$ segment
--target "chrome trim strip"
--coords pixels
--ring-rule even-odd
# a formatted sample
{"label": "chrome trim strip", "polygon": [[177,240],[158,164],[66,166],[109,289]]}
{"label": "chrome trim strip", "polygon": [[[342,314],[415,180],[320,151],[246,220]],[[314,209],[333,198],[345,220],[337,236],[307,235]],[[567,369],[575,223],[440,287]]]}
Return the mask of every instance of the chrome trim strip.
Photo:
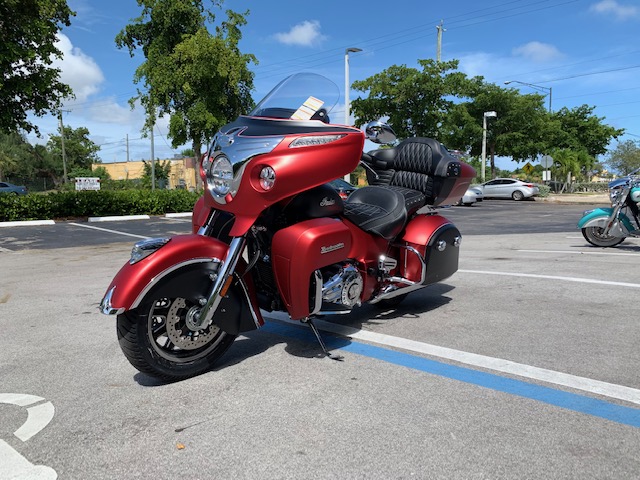
{"label": "chrome trim strip", "polygon": [[106,293],[99,306],[99,310],[106,315],[118,315],[124,312],[126,310],[122,307],[118,308],[113,308],[112,303],[112,297],[115,290],[116,286],[114,286]]}
{"label": "chrome trim strip", "polygon": [[426,279],[427,267],[424,257],[413,247],[406,245],[395,245],[396,247],[403,248],[415,254],[418,258],[422,266],[421,279],[418,283],[401,277],[391,277],[389,280],[396,283],[403,283],[408,286],[402,287],[398,287],[394,285],[388,285],[385,290],[368,302],[374,304],[380,302],[381,300],[393,298],[425,287],[424,283]]}
{"label": "chrome trim strip", "polygon": [[[246,137],[241,135],[246,128],[237,128],[237,127],[227,132],[218,132],[214,138],[212,146],[210,150],[206,155],[214,158],[219,154],[225,155],[231,163],[233,168],[234,174],[229,194],[234,198],[237,192],[248,161],[255,156],[268,153],[272,151],[284,140],[285,136],[255,137]],[[207,179],[206,186],[212,197],[218,204],[227,204],[226,196],[222,197],[215,195],[210,187]]]}
{"label": "chrome trim strip", "polygon": [[322,308],[323,298],[323,285],[322,276],[319,270],[314,270],[315,290],[315,300],[314,307],[312,312],[310,312],[309,316],[318,314]]}

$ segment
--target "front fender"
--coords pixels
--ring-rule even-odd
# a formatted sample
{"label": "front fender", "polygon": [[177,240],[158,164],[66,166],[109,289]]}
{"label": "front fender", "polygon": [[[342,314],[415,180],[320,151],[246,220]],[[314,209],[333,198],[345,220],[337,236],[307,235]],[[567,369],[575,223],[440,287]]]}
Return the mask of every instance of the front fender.
{"label": "front fender", "polygon": [[[613,211],[613,208],[604,207],[585,212],[585,213],[578,223],[578,228],[599,227],[604,228]],[[618,215],[618,219],[626,231],[626,232],[621,231],[619,236],[624,236],[634,229],[630,220],[626,214],[620,212]],[[616,232],[610,232],[613,234]]]}
{"label": "front fender", "polygon": [[[175,236],[167,243],[152,254],[134,264],[126,263],[116,275],[109,286],[100,306],[102,312],[106,314],[119,314],[139,306],[141,301],[150,290],[159,286],[161,281],[180,269],[193,265],[211,266],[222,261],[226,257],[228,245],[215,238],[192,234]],[[257,327],[264,323],[255,299],[256,297],[250,276],[237,276],[241,289],[249,307]],[[239,273],[243,272],[246,265],[241,258],[236,269]],[[184,285],[180,288],[188,289],[189,285]]]}

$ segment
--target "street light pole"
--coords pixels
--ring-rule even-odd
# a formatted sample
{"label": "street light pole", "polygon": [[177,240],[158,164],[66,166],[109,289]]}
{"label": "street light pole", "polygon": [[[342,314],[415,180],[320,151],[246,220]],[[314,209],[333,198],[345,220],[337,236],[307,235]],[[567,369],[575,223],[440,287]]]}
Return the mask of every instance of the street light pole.
{"label": "street light pole", "polygon": [[552,87],[547,87],[540,85],[523,82],[514,80],[510,81],[505,81],[504,84],[507,85],[513,83],[517,83],[523,85],[528,86],[532,88],[548,92],[547,94],[549,98],[549,104],[548,109],[549,113],[552,113]]}
{"label": "street light pole", "polygon": [[349,73],[349,52],[359,52],[363,50],[359,48],[352,47],[345,50],[345,105],[344,124],[349,126],[350,109],[350,105],[349,96],[350,92]]}
{"label": "street light pole", "polygon": [[[350,125],[349,117],[350,119],[350,106],[349,95],[350,91],[349,72],[349,53],[352,52],[354,53],[363,51],[362,49],[354,47],[350,47],[345,50],[345,86],[344,125]],[[345,181],[350,181],[350,173],[344,176]]]}
{"label": "street light pole", "polygon": [[497,113],[494,111],[487,111],[489,112],[484,112],[483,117],[483,129],[482,150],[481,173],[481,180],[483,184],[485,181],[486,155],[487,133],[487,117],[497,117]]}

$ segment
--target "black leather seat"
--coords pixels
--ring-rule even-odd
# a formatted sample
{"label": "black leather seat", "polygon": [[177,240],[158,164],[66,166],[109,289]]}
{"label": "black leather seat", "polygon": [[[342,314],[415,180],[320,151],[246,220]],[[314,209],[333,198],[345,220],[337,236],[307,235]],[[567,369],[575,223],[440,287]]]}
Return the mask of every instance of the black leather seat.
{"label": "black leather seat", "polygon": [[344,205],[344,216],[365,231],[379,235],[388,240],[393,240],[403,229],[407,220],[407,209],[405,205],[405,196],[398,190],[386,187],[369,186],[358,189],[350,195]]}

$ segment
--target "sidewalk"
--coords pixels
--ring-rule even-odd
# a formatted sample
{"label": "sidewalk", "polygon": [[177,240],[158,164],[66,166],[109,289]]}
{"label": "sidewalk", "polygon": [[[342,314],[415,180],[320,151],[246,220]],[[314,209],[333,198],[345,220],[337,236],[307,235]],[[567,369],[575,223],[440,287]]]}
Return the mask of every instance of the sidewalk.
{"label": "sidewalk", "polygon": [[543,201],[551,203],[582,204],[604,205],[609,206],[610,202],[608,193],[578,193],[576,194],[551,194],[547,197],[536,197],[536,201]]}

